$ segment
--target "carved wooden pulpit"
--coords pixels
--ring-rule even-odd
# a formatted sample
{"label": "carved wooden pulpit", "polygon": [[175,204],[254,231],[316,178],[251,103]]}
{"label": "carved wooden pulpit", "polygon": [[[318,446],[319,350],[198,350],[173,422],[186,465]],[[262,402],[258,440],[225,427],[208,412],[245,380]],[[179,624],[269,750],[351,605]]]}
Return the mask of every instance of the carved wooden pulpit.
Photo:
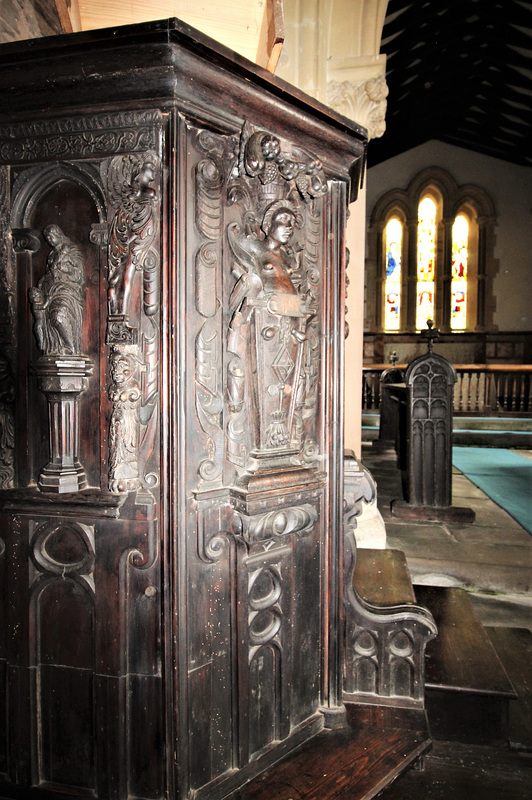
{"label": "carved wooden pulpit", "polygon": [[344,227],[347,205],[356,196],[365,148],[364,131],[181,23],[171,21],[5,45],[0,50],[0,367],[0,794],[25,786],[23,797],[40,797],[39,790],[102,798],[223,797],[322,728],[343,723],[343,379]]}

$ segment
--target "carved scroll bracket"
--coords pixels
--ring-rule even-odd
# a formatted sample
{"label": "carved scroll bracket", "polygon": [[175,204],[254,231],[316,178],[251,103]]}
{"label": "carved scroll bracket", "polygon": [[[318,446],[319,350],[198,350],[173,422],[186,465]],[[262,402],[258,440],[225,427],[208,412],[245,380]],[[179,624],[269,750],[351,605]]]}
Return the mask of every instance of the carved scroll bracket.
{"label": "carved scroll bracket", "polygon": [[11,234],[12,242],[15,253],[29,252],[34,253],[38,252],[41,246],[41,240],[39,231],[28,229],[12,229]]}
{"label": "carved scroll bracket", "polygon": [[240,517],[229,504],[226,490],[222,491],[208,491],[195,493],[197,512],[198,554],[202,561],[209,563],[215,562],[222,558],[228,551],[231,537],[240,535],[242,526]]}
{"label": "carved scroll bracket", "polygon": [[250,544],[267,541],[273,541],[279,543],[289,537],[295,535],[301,536],[310,533],[318,518],[318,513],[315,507],[309,504],[293,506],[250,517],[242,515],[243,528],[242,533],[245,540]]}

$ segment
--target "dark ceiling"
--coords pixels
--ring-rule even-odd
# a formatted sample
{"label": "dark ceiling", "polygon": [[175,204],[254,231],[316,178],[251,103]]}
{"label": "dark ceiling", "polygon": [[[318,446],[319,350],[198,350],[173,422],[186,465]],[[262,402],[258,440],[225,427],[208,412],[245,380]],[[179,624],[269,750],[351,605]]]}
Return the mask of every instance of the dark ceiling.
{"label": "dark ceiling", "polygon": [[371,140],[368,151],[369,166],[373,166],[427,141],[434,139],[521,165],[532,166],[532,2],[520,0],[389,0],[380,53],[387,53],[387,80],[389,91],[385,133],[382,138]]}

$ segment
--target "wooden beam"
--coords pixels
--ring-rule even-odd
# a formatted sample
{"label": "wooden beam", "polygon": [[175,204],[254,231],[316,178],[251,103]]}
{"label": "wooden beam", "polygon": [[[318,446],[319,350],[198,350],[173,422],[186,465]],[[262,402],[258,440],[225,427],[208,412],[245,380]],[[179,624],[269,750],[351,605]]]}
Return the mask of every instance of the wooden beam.
{"label": "wooden beam", "polygon": [[260,32],[256,58],[256,63],[274,73],[281,53],[284,40],[284,22],[282,0],[267,0],[264,15]]}
{"label": "wooden beam", "polygon": [[62,30],[65,33],[71,33],[76,30],[80,30],[80,28],[73,28],[70,12],[70,7],[73,1],[77,4],[77,0],[52,0],[56,8],[59,18]]}

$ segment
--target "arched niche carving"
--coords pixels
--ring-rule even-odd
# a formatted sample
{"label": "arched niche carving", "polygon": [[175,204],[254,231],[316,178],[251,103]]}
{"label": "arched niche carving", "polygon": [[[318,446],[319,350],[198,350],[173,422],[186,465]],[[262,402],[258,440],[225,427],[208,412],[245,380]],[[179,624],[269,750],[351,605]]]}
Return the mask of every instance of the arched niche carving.
{"label": "arched niche carving", "polygon": [[[17,486],[29,486],[36,483],[43,488],[43,471],[60,457],[50,442],[49,432],[50,399],[35,372],[37,362],[47,355],[42,349],[42,341],[37,334],[35,308],[30,299],[49,268],[53,247],[43,233],[50,226],[57,226],[80,254],[82,268],[80,300],[82,307],[80,318],[81,329],[77,356],[83,360],[81,370],[86,377],[77,377],[80,384],[79,415],[84,425],[93,430],[100,430],[101,402],[98,380],[87,376],[99,374],[101,329],[105,319],[105,281],[100,280],[105,268],[105,252],[92,242],[91,233],[94,226],[104,227],[106,220],[106,206],[98,166],[90,163],[63,162],[33,165],[14,174],[11,192],[10,221],[14,268],[16,273],[15,360],[20,383],[19,392],[28,392],[32,399],[32,413],[18,423],[19,436],[26,440],[24,448],[18,445]],[[86,485],[101,487],[101,459],[97,448],[86,448],[87,452],[71,454],[79,476],[75,485],[80,488]],[[57,491],[77,490],[68,484]],[[45,367],[49,385],[49,366]]]}

